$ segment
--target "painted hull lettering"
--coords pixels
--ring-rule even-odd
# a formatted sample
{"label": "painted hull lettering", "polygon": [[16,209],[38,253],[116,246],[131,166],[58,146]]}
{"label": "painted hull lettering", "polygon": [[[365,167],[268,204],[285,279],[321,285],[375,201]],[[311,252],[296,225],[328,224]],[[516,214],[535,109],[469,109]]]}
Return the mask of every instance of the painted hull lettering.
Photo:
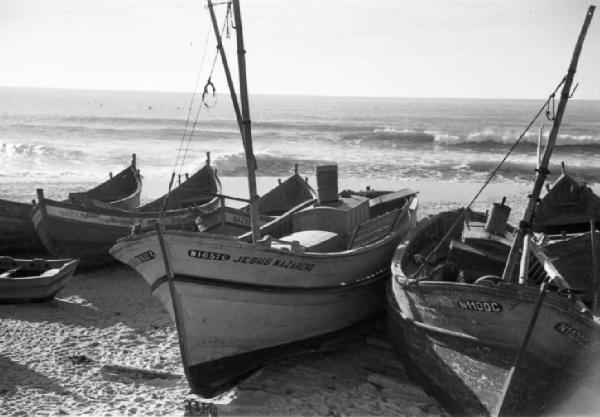
{"label": "painted hull lettering", "polygon": [[215,261],[225,261],[229,260],[231,256],[228,254],[212,252],[194,249],[188,249],[188,256],[200,259]]}
{"label": "painted hull lettering", "polygon": [[460,309],[464,310],[480,312],[502,312],[503,308],[501,304],[496,302],[479,301],[473,300],[467,300],[463,301],[458,299],[458,305]]}
{"label": "painted hull lettering", "polygon": [[572,341],[580,345],[584,346],[589,344],[588,338],[582,333],[574,328],[568,323],[564,322],[560,322],[555,326],[555,330],[564,335]]}

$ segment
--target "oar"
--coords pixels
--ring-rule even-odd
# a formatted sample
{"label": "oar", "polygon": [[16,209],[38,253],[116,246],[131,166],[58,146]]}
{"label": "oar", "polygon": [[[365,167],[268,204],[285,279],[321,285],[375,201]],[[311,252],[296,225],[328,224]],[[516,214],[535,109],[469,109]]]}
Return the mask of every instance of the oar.
{"label": "oar", "polygon": [[515,373],[518,369],[522,358],[525,353],[532,333],[536,324],[546,292],[547,281],[545,278],[540,287],[540,292],[535,305],[533,313],[530,319],[528,327],[520,348],[509,371],[502,390],[499,404],[494,415],[497,417],[501,415],[505,404],[506,397],[510,388]]}

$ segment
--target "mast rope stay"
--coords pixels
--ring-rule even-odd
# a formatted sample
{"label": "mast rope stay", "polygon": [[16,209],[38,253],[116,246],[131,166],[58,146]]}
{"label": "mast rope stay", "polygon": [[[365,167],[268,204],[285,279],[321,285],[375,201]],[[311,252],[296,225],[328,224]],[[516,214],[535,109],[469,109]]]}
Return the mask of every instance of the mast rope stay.
{"label": "mast rope stay", "polygon": [[[212,28],[209,26],[208,32],[206,38],[203,53],[196,80],[195,85],[190,101],[188,112],[177,155],[169,183],[167,196],[164,200],[161,210],[161,218],[168,205],[168,195],[172,190],[177,171],[181,174],[188,154],[192,138],[196,128],[202,108],[205,107],[208,109],[212,108],[216,103],[216,89],[212,81],[212,77],[219,54],[218,48],[213,58],[211,67],[207,81],[204,86],[201,98],[201,103],[198,108],[188,136],[188,131],[195,99],[198,94],[198,89],[206,57],[210,35]],[[222,33],[226,30],[229,32],[229,24],[232,7],[228,6]],[[210,106],[206,102],[206,97],[210,95],[215,99]]]}
{"label": "mast rope stay", "polygon": [[[177,167],[183,151],[183,146],[185,142],[186,134],[187,130],[189,126],[191,116],[194,103],[197,93],[206,57],[206,53],[208,48],[208,44],[210,36],[210,26],[206,36],[201,61],[196,78],[194,87],[188,108],[186,120],[180,141],[176,159],[174,164],[173,173],[173,178],[177,170]],[[172,183],[172,179],[169,188],[169,192],[171,189]]]}
{"label": "mast rope stay", "polygon": [[[522,132],[515,142],[511,146],[505,155],[495,168],[490,173],[484,183],[467,206],[454,222],[440,241],[423,259],[424,263],[427,263],[432,254],[438,251],[440,247],[444,244],[455,228],[465,217],[470,209],[480,196],[485,189],[500,170],[503,165],[512,153],[521,142],[530,129],[544,111],[544,110],[549,109],[550,102],[553,102],[555,95],[565,82],[567,77],[565,75],[554,90],[549,96],[529,123]],[[417,276],[422,271],[423,263],[412,276]]]}
{"label": "mast rope stay", "polygon": [[[195,118],[188,136],[185,150],[183,154],[180,166],[180,170],[183,168],[190,146],[192,138],[194,133],[203,107],[209,109],[215,105],[217,101],[210,105],[206,104],[205,99],[209,94],[208,92],[209,86],[212,86],[212,94],[216,101],[216,98],[216,90],[212,81],[212,76],[214,72],[219,53],[218,46],[212,61],[212,63],[207,82],[205,84],[202,96],[202,104],[198,108]],[[221,30],[221,37],[228,26],[231,12],[231,7],[228,5],[223,26]]]}

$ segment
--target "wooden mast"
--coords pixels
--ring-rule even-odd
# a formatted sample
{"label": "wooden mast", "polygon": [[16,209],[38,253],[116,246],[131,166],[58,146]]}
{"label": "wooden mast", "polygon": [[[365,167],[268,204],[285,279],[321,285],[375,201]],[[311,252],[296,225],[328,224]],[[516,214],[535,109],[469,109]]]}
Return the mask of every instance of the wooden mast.
{"label": "wooden mast", "polygon": [[208,0],[208,7],[210,14],[212,24],[217,42],[217,48],[221,57],[222,64],[224,68],[225,73],[228,86],[240,132],[243,137],[242,119],[237,97],[233,83],[226,55],[223,48],[221,35],[216,18],[212,1]]}
{"label": "wooden mast", "polygon": [[573,80],[577,67],[579,57],[588,28],[594,13],[595,5],[590,5],[588,9],[584,23],[579,35],[568,71],[563,86],[560,99],[547,144],[539,166],[531,195],[522,220],[517,231],[512,245],[509,254],[502,277],[503,281],[510,281],[515,267],[524,238],[528,239],[534,215],[536,205],[537,205],[542,188],[548,173],[548,166],[551,157],[567,102],[570,97]]}
{"label": "wooden mast", "polygon": [[242,119],[242,135],[246,158],[250,204],[251,226],[253,242],[256,242],[260,237],[258,220],[259,216],[258,207],[259,200],[257,195],[256,178],[255,174],[256,168],[256,162],[253,150],[251,132],[251,125],[247,87],[245,53],[243,35],[243,29],[240,9],[239,0],[233,0],[233,8],[237,42],[238,68],[239,74],[240,92]]}

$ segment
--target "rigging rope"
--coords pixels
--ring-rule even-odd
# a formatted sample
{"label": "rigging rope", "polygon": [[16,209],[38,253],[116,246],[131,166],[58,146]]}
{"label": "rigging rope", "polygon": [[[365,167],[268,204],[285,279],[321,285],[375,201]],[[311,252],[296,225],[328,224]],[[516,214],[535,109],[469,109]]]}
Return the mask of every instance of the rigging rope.
{"label": "rigging rope", "polygon": [[[549,105],[551,101],[553,102],[555,95],[566,80],[566,75],[558,84],[553,92],[544,103],[530,122],[515,142],[509,149],[506,154],[493,171],[489,175],[487,179],[468,205],[451,226],[448,231],[435,247],[432,251],[430,251],[424,259],[425,263],[427,262],[433,253],[437,252],[442,245],[448,238],[460,221],[462,221],[472,206],[497,173],[514,150],[520,143],[531,127]],[[422,270],[423,264],[417,270],[413,276],[417,276]]]}
{"label": "rigging rope", "polygon": [[[197,75],[192,95],[188,109],[188,112],[184,128],[180,142],[178,151],[173,170],[173,177],[177,170],[177,166],[183,149],[183,145],[185,142],[186,132],[188,128],[195,98],[197,93],[206,56],[206,53],[210,36],[210,26],[209,26],[205,41],[202,58]],[[169,186],[169,191],[171,190],[172,180]]]}
{"label": "rigging rope", "polygon": [[[177,171],[179,170],[179,177],[180,177],[190,146],[191,141],[203,106],[207,108],[213,107],[205,103],[205,99],[208,94],[209,87],[212,88],[212,95],[215,99],[213,106],[216,102],[216,90],[211,80],[219,53],[218,48],[213,59],[208,79],[204,87],[202,97],[202,102],[198,107],[196,114],[189,136],[187,134],[195,98],[197,94],[202,72],[204,65],[211,29],[210,25],[208,31],[206,38],[201,62],[189,106],[183,133],[181,138],[177,155],[174,165],[168,188],[168,192],[162,206],[160,213],[161,219],[168,206],[168,198],[169,194],[172,190]],[[225,22],[221,34],[222,35],[227,27],[228,32],[229,22],[231,11],[231,4],[228,2],[227,12],[225,18]]]}
{"label": "rigging rope", "polygon": [[[182,168],[185,162],[192,138],[196,128],[199,118],[201,112],[203,107],[210,108],[204,101],[202,105],[199,106],[190,132],[188,138],[185,150],[182,158],[181,167]],[[203,101],[208,90],[209,85],[212,86],[213,96],[215,96],[215,88],[211,80],[213,75],[219,53],[219,50],[217,49],[215,54],[207,82],[204,88],[204,92],[202,96]],[[225,32],[225,31],[228,26],[229,19],[231,12],[231,8],[229,3],[227,9],[227,10],[223,26],[221,30],[221,38]]]}

